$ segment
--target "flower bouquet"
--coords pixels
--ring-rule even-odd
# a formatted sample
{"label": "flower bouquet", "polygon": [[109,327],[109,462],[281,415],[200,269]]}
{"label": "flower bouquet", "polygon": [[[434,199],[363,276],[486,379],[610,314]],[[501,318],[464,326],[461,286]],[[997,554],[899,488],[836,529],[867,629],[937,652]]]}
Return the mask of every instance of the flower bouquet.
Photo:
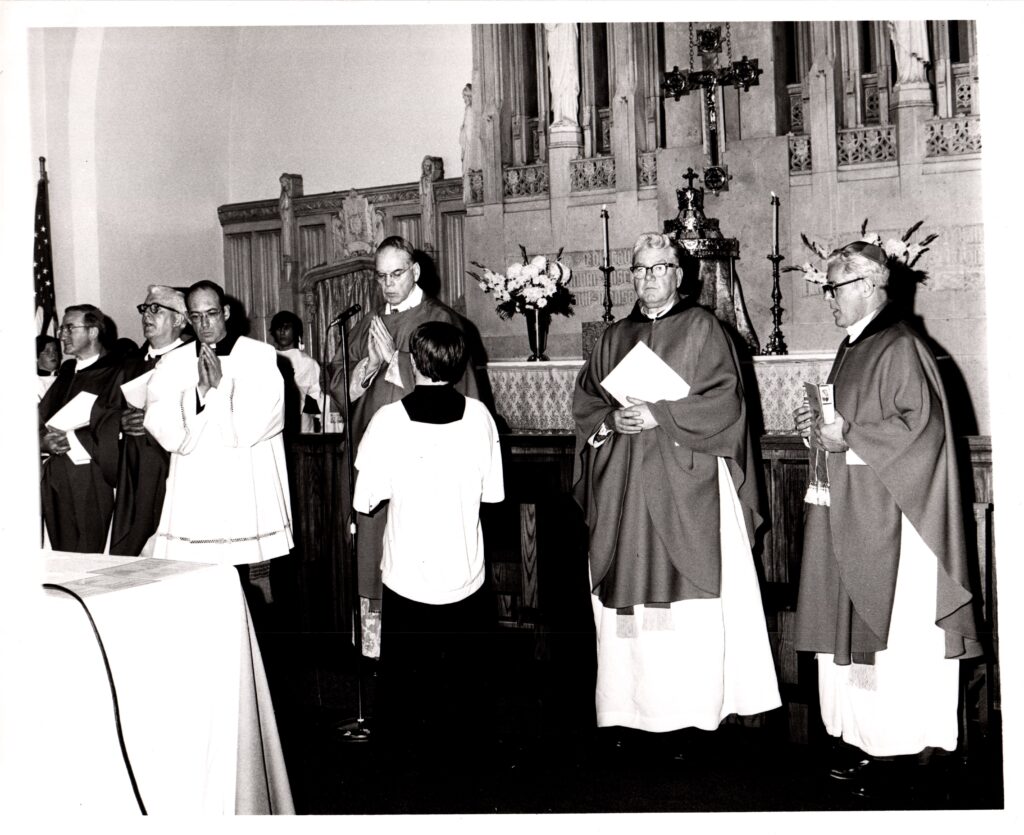
{"label": "flower bouquet", "polygon": [[483,292],[493,294],[497,302],[496,311],[502,319],[509,319],[518,312],[526,316],[531,355],[529,361],[548,360],[544,353],[549,322],[552,314],[571,316],[576,299],[568,287],[572,271],[560,260],[562,248],[552,261],[542,254],[529,258],[524,246],[520,245],[522,263],[511,263],[504,274],[497,273],[477,262],[470,262],[483,273],[467,271],[477,282]]}
{"label": "flower bouquet", "polygon": [[[880,234],[867,232],[868,219],[865,219],[861,227],[861,241],[878,246],[885,252],[890,270],[903,271],[913,276],[916,281],[924,281],[924,273],[912,270],[919,258],[927,251],[930,244],[939,236],[935,233],[931,234],[916,243],[909,243],[910,239],[923,223],[919,221],[909,228],[900,239],[890,239],[883,242]],[[799,270],[804,273],[804,279],[817,284],[826,284],[827,275],[807,261],[801,265],[783,268],[784,272]],[[823,260],[827,260],[830,253],[822,246],[808,239],[805,233],[801,233],[801,239],[806,247]]]}
{"label": "flower bouquet", "polygon": [[497,302],[496,311],[501,318],[508,319],[518,312],[525,314],[530,310],[542,310],[549,314],[572,315],[575,298],[568,286],[571,276],[571,270],[559,260],[563,249],[550,262],[544,254],[529,258],[524,247],[520,246],[523,262],[510,264],[505,274],[495,272],[477,262],[470,263],[482,270],[482,275],[472,271],[466,272],[477,281],[481,291],[493,294]]}

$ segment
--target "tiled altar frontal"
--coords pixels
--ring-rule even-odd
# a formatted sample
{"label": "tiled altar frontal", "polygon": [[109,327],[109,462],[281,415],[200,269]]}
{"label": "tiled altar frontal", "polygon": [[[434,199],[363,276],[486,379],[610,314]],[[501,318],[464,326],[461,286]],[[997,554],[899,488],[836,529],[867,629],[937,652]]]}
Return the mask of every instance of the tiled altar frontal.
{"label": "tiled altar frontal", "polygon": [[[571,409],[574,384],[583,360],[564,360],[545,362],[490,362],[487,369],[497,411],[514,431],[572,431],[574,427]],[[754,357],[753,364],[760,398],[766,434],[781,434],[791,432],[793,427],[792,411],[802,402],[803,382],[825,382],[834,357],[831,353]]]}
{"label": "tiled altar frontal", "polygon": [[757,356],[752,359],[757,383],[766,434],[780,434],[792,432],[794,428],[793,413],[803,400],[803,383],[808,382],[820,383],[826,381],[834,358],[834,353],[817,353],[813,354],[793,354],[782,356]]}
{"label": "tiled altar frontal", "polygon": [[488,363],[487,370],[498,414],[503,416],[512,431],[543,431],[560,430],[573,431],[574,426],[571,409],[575,379],[584,361],[580,360],[557,360],[545,362],[510,361]]}

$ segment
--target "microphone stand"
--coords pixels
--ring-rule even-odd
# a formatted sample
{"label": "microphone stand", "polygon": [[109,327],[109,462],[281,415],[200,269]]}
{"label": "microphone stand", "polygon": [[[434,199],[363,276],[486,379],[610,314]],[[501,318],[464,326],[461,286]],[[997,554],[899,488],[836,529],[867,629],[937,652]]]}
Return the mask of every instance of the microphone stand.
{"label": "microphone stand", "polygon": [[362,627],[358,583],[357,533],[356,514],[354,507],[354,491],[355,477],[351,431],[347,338],[345,324],[346,320],[342,319],[339,323],[345,413],[344,430],[347,465],[349,478],[349,496],[351,545],[350,550],[350,600],[353,622],[353,633],[356,652],[355,674],[356,678],[357,714],[355,718],[342,722],[338,727],[346,741],[357,742],[367,741],[370,735],[363,713]]}

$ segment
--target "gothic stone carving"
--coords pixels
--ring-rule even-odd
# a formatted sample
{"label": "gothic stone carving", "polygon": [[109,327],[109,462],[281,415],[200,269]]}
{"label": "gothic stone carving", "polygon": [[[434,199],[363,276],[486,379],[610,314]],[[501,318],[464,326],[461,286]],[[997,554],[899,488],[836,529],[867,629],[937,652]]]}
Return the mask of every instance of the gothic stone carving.
{"label": "gothic stone carving", "polygon": [[371,253],[384,236],[384,212],[379,209],[372,209],[367,199],[353,189],[344,199],[341,210],[332,217],[332,236],[334,247],[333,260],[337,261],[348,256],[364,253]]}

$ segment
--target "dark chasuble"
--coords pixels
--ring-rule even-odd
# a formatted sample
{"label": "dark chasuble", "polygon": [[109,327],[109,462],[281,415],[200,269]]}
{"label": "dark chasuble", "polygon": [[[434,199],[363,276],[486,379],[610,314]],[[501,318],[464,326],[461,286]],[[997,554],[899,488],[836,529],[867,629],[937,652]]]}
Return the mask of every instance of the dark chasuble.
{"label": "dark chasuble", "polygon": [[[148,540],[157,530],[164,499],[170,456],[147,430],[142,436],[124,434],[121,441],[121,456],[118,468],[116,496],[110,540],[110,553],[114,555],[138,556]],[[147,358],[148,347],[144,344],[138,351],[128,356],[122,363],[122,382],[130,381],[152,370],[164,354]],[[122,408],[129,407],[122,394]],[[177,350],[186,346],[180,345],[171,350]]]}
{"label": "dark chasuble", "polygon": [[[574,494],[585,514],[590,532],[590,560],[592,587],[606,608],[626,609],[637,604],[654,605],[689,599],[719,597],[721,588],[718,457],[726,462],[741,503],[750,541],[764,516],[736,351],[718,319],[686,298],[655,320],[646,317],[637,303],[630,315],[605,329],[577,379],[573,413],[577,427]],[[587,442],[620,406],[599,382],[642,340],[690,385],[688,397],[649,404],[659,426],[633,435],[612,433],[597,449]]]}
{"label": "dark chasuble", "polygon": [[843,340],[828,378],[835,387],[835,403],[846,424],[845,440],[865,465],[847,464],[845,453],[827,454],[831,506],[805,505],[805,534],[796,623],[796,649],[834,654],[837,664],[873,663],[875,652],[886,649],[900,554],[902,513],[938,559],[935,623],[945,630],[947,659],[979,656],[963,522],[960,490],[949,410],[936,361],[927,345],[890,304],[871,321],[855,341]]}

